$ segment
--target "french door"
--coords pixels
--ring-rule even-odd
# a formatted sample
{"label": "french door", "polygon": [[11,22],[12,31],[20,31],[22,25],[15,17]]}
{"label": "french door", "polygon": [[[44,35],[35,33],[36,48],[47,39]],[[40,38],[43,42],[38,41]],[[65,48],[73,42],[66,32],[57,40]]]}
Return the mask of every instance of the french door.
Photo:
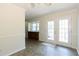
{"label": "french door", "polygon": [[48,40],[54,40],[54,21],[49,21],[48,24]]}
{"label": "french door", "polygon": [[59,41],[61,42],[68,43],[69,39],[68,38],[69,33],[68,32],[68,27],[69,29],[68,24],[68,19],[62,19],[64,20],[59,20]]}
{"label": "french door", "polygon": [[[59,43],[63,45],[63,44],[69,44],[70,43],[70,39],[69,40],[70,32],[69,32],[69,27],[70,25],[69,25],[69,19],[62,19],[58,21],[58,23],[55,23],[55,21],[48,21],[48,40],[51,40],[52,43],[54,40],[56,43]],[[57,26],[58,28],[56,28],[56,26],[55,26],[56,24],[59,25]],[[57,39],[54,38],[57,37]],[[55,32],[56,32],[56,35]],[[57,32],[56,31],[57,31]]]}

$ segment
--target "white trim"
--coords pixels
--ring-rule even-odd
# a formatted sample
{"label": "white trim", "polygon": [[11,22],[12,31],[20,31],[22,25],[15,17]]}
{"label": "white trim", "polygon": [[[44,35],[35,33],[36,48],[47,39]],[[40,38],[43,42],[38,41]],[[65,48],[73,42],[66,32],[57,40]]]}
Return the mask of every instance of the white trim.
{"label": "white trim", "polygon": [[18,49],[4,56],[9,56],[13,54],[22,50],[26,48],[24,47],[19,49]]}

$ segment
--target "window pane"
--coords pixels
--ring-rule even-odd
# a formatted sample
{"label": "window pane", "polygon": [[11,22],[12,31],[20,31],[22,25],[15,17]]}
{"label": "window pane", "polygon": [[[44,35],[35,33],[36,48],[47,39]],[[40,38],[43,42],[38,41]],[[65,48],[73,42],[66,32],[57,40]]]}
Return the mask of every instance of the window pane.
{"label": "window pane", "polygon": [[59,41],[64,42],[66,42],[67,44],[68,40],[68,20],[66,19],[64,20],[60,20],[59,23]]}
{"label": "window pane", "polygon": [[36,23],[33,23],[32,26],[32,31],[36,31]]}
{"label": "window pane", "polygon": [[50,40],[54,40],[54,22],[53,21],[49,21],[48,24],[48,39]]}
{"label": "window pane", "polygon": [[28,23],[28,31],[39,31],[39,23],[37,22],[32,22]]}

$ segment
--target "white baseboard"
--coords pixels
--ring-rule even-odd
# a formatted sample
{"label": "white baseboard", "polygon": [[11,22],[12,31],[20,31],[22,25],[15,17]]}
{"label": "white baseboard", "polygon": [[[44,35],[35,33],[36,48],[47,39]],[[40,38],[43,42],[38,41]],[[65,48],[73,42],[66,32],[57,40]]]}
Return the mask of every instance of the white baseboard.
{"label": "white baseboard", "polygon": [[17,50],[10,53],[4,56],[9,56],[22,50],[26,48],[25,47],[23,48],[17,49]]}

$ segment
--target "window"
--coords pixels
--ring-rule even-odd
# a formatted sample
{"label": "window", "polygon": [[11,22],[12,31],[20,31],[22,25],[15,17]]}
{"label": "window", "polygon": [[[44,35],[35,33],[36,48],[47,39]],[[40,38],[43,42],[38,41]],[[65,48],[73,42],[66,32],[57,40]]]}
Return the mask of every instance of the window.
{"label": "window", "polygon": [[49,21],[48,24],[48,39],[50,40],[54,40],[54,21]]}
{"label": "window", "polygon": [[39,23],[37,22],[32,22],[28,23],[28,31],[39,31]]}
{"label": "window", "polygon": [[36,26],[37,24],[36,23],[32,23],[32,31],[36,31]]}
{"label": "window", "polygon": [[64,20],[59,20],[59,41],[68,43],[68,19],[62,19]]}

